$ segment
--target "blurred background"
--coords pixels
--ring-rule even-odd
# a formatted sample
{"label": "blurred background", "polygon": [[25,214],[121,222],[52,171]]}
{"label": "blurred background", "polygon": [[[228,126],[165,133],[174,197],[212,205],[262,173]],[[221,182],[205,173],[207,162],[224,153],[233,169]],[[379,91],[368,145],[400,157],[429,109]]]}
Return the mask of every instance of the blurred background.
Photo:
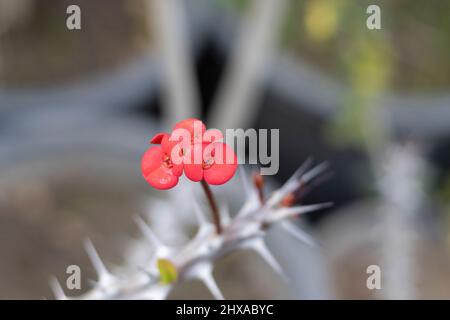
{"label": "blurred background", "polygon": [[[202,118],[210,128],[280,128],[280,169],[278,175],[268,177],[268,188],[279,186],[309,157],[331,163],[330,175],[306,195],[303,203],[334,202],[334,207],[304,216],[297,222],[321,244],[313,249],[275,228],[269,232],[268,243],[290,278],[288,286],[259,257],[247,252],[233,254],[218,263],[215,274],[226,298],[369,299],[450,298],[450,18],[450,3],[445,1],[375,0],[25,0],[0,0],[0,299],[30,299],[53,298],[47,280],[54,274],[64,283],[68,264],[82,266],[82,289],[66,293],[71,296],[86,291],[95,275],[83,248],[83,240],[89,236],[111,269],[129,273],[148,253],[132,217],[143,214],[163,240],[175,245],[185,242],[195,229],[189,192],[193,192],[184,181],[169,192],[157,192],[147,185],[140,173],[140,159],[153,133],[165,131],[182,118],[193,116]],[[235,210],[243,203],[238,178],[234,178],[228,185],[213,188],[217,196]],[[201,284],[194,282],[178,286],[170,298],[212,298]],[[374,264],[382,268],[382,290],[370,290],[366,287],[367,267]],[[81,8],[81,30],[66,29],[67,8],[74,3]],[[381,8],[381,30],[368,30],[366,8],[373,3]]]}

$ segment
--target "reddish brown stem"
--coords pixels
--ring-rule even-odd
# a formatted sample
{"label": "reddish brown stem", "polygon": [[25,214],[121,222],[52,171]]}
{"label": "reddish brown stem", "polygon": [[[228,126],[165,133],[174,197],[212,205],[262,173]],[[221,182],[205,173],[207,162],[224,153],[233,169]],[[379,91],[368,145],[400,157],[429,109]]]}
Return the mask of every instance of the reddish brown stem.
{"label": "reddish brown stem", "polygon": [[253,176],[253,182],[256,188],[258,193],[258,197],[260,201],[261,205],[263,205],[265,201],[264,190],[264,180],[263,176],[257,173],[256,172]]}
{"label": "reddish brown stem", "polygon": [[215,226],[217,234],[221,234],[222,232],[221,222],[220,218],[220,214],[213,194],[210,187],[209,186],[204,180],[201,180],[201,184],[208,200],[211,210],[213,222]]}

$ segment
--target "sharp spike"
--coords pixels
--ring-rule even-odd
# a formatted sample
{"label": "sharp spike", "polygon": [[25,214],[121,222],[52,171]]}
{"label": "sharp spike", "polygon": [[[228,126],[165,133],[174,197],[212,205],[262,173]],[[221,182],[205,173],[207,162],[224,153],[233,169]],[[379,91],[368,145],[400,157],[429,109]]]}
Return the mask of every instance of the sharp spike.
{"label": "sharp spike", "polygon": [[178,251],[178,257],[181,258],[185,258],[193,254],[192,253],[192,252],[202,246],[206,242],[207,242],[209,237],[213,234],[215,234],[215,230],[214,226],[210,223],[206,223],[208,224],[201,225],[193,239],[190,241],[183,247]]}
{"label": "sharp spike", "polygon": [[306,205],[302,206],[286,207],[280,208],[275,210],[274,215],[269,218],[269,222],[280,221],[278,220],[284,219],[289,217],[307,213],[310,212],[319,210],[325,208],[327,208],[333,205],[332,203],[319,203],[321,204]]}
{"label": "sharp spike", "polygon": [[250,215],[250,214],[255,212],[261,205],[256,192],[253,192],[247,199],[243,206],[242,207],[235,216],[239,217],[244,217]]}
{"label": "sharp spike", "polygon": [[318,187],[332,176],[333,176],[333,172],[327,171],[322,174],[314,179],[314,180],[309,182],[309,183],[304,185],[296,194],[296,198],[300,201],[306,197],[313,189]]}
{"label": "sharp spike", "polygon": [[220,300],[224,300],[224,297],[213,276],[213,266],[211,262],[201,262],[203,263],[197,264],[188,270],[184,275],[186,279],[196,279],[204,283],[215,299]]}
{"label": "sharp spike", "polygon": [[259,239],[252,241],[248,244],[248,248],[253,250],[261,256],[275,272],[285,279],[286,279],[286,277],[281,266],[280,266],[278,262],[267,247],[263,240],[262,239]]}
{"label": "sharp spike", "polygon": [[300,178],[306,171],[311,165],[313,161],[312,157],[308,157],[302,164],[287,181],[285,184],[286,185]]}
{"label": "sharp spike", "polygon": [[281,197],[288,193],[292,192],[299,187],[299,186],[301,182],[300,182],[305,173],[311,165],[312,163],[312,158],[308,158],[294,173],[283,185],[279,190],[278,194],[279,193]]}
{"label": "sharp spike", "polygon": [[313,247],[318,247],[318,245],[311,235],[305,232],[288,221],[282,221],[280,225],[281,225],[283,229],[291,235],[298,240],[307,244]]}
{"label": "sharp spike", "polygon": [[140,216],[135,216],[135,221],[138,226],[140,230],[146,238],[151,244],[153,246],[156,248],[161,247],[162,245],[161,241],[159,240],[155,234],[148,225]]}
{"label": "sharp spike", "polygon": [[156,260],[158,258],[165,257],[172,252],[171,248],[163,244],[148,225],[140,216],[136,216],[135,218],[135,222],[136,222],[139,228],[146,238],[154,248],[153,254],[152,258]]}
{"label": "sharp spike", "polygon": [[211,271],[203,272],[199,274],[198,279],[203,282],[208,289],[216,300],[225,300],[225,299],[213,276],[212,273],[212,269]]}
{"label": "sharp spike", "polygon": [[260,207],[260,203],[257,190],[253,185],[254,184],[250,185],[248,175],[243,165],[238,167],[240,177],[243,187],[245,194],[245,203],[236,215],[236,216],[241,217],[247,216],[255,210]]}
{"label": "sharp spike", "polygon": [[248,244],[251,242],[255,240],[256,239],[262,239],[266,234],[266,232],[261,230],[260,230],[253,232],[249,235],[243,237],[239,239],[237,243],[236,242],[236,247],[245,249],[246,248],[250,248],[252,247]]}
{"label": "sharp spike", "polygon": [[314,167],[301,176],[301,179],[302,183],[307,183],[329,168],[329,163],[327,162],[323,162],[318,165]]}
{"label": "sharp spike", "polygon": [[276,205],[280,202],[283,197],[299,188],[302,184],[306,184],[318,175],[324,171],[328,168],[328,163],[324,162],[314,167],[310,170],[305,173],[307,169],[312,161],[311,159],[307,159],[302,165],[288,180],[283,186],[279,189],[267,200],[266,205],[268,207],[272,207]]}
{"label": "sharp spike", "polygon": [[59,282],[55,276],[54,276],[50,278],[50,284],[51,290],[52,290],[54,295],[57,300],[67,300],[67,296],[66,296],[62,287]]}
{"label": "sharp spike", "polygon": [[200,205],[196,198],[194,196],[193,201],[194,210],[199,224],[199,227],[197,232],[193,239],[187,244],[184,251],[189,251],[192,247],[196,247],[200,244],[204,242],[206,237],[210,235],[212,230],[214,229],[213,225],[209,222],[200,206]]}
{"label": "sharp spike", "polygon": [[103,282],[111,277],[111,275],[105,266],[97,252],[92,242],[88,239],[86,239],[84,245],[85,243],[85,249],[95,269],[98,276],[99,282],[99,283]]}

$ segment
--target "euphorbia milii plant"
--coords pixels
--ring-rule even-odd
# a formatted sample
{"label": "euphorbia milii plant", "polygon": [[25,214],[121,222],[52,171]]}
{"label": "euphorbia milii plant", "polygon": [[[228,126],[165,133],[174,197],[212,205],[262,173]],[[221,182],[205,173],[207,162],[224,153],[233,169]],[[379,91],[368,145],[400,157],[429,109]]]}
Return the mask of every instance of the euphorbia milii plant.
{"label": "euphorbia milii plant", "polygon": [[[192,181],[201,183],[212,211],[212,222],[208,221],[194,199],[193,200],[199,227],[196,235],[183,246],[171,247],[162,242],[142,218],[136,216],[136,223],[152,246],[153,250],[151,261],[134,273],[117,277],[105,267],[93,245],[88,241],[85,247],[97,273],[99,281],[90,291],[74,299],[165,299],[177,283],[194,279],[202,281],[216,299],[225,299],[214,279],[213,273],[216,262],[223,257],[239,250],[252,250],[258,254],[281,276],[285,276],[284,271],[265,244],[264,238],[271,226],[278,224],[281,228],[301,241],[314,246],[314,241],[290,222],[289,218],[328,207],[330,203],[323,203],[308,205],[295,205],[304,195],[304,189],[327,169],[326,163],[310,168],[311,162],[307,161],[279,188],[269,194],[265,193],[264,177],[258,173],[253,173],[253,183],[249,183],[247,175],[242,171],[242,189],[245,195],[245,203],[234,215],[224,212],[227,221],[222,230],[219,211],[209,185],[220,185],[232,178],[237,168],[237,158],[232,149],[224,143],[222,133],[214,129],[207,130],[204,124],[198,119],[187,119],[178,123],[170,133],[158,133],[150,141],[153,145],[144,154],[142,160],[142,174],[148,183],[158,189],[168,189],[174,187],[183,173]],[[68,299],[56,278],[52,278],[52,287],[58,299]],[[132,270],[136,269],[134,261]]]}
{"label": "euphorbia milii plant", "polygon": [[202,121],[192,118],[188,118],[176,124],[171,133],[157,133],[150,142],[157,145],[149,148],[143,156],[141,166],[143,176],[148,183],[155,188],[164,190],[174,187],[178,182],[180,177],[184,171],[187,178],[195,182],[200,182],[205,192],[212,210],[213,219],[218,233],[221,232],[219,213],[209,185],[222,185],[231,179],[237,170],[237,158],[233,150],[223,142],[223,134],[217,129],[207,130]]}

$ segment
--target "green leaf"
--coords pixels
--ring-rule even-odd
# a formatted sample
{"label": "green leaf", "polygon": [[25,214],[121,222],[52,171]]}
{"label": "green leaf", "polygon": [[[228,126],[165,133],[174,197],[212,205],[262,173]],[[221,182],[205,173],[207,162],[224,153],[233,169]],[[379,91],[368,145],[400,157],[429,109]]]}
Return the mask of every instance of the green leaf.
{"label": "green leaf", "polygon": [[166,259],[158,259],[157,262],[157,267],[159,271],[160,275],[160,282],[163,284],[170,284],[176,281],[178,276],[178,273],[176,267],[170,260]]}

